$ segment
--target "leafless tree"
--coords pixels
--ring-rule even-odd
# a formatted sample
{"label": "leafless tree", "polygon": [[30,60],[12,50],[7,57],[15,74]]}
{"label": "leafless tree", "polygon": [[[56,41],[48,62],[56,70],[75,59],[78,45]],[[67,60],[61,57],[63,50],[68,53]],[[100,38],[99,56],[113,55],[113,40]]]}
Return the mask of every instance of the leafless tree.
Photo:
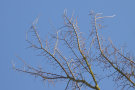
{"label": "leafless tree", "polygon": [[51,65],[56,66],[59,71],[52,73],[54,72],[45,71],[41,68],[39,68],[33,67],[25,63],[22,59],[18,57],[19,59],[23,61],[24,64],[26,69],[25,69],[14,67],[15,70],[27,73],[32,75],[41,77],[44,80],[50,82],[60,80],[67,82],[67,86],[66,84],[65,89],[66,90],[70,88],[74,90],[79,89],[77,90],[81,90],[84,87],[88,89],[91,89],[100,90],[99,82],[100,82],[105,78],[112,78],[119,88],[124,89],[135,89],[135,58],[128,52],[124,51],[124,49],[120,48],[120,49],[115,47],[111,40],[106,40],[98,33],[101,28],[102,30],[103,24],[101,21],[107,18],[115,17],[114,16],[104,16],[103,17],[101,13],[95,13],[92,11],[89,16],[91,17],[91,28],[93,28],[89,30],[87,34],[83,35],[78,26],[77,18],[73,16],[69,17],[66,15],[66,10],[64,13],[64,24],[55,34],[51,35],[51,41],[49,40],[41,40],[37,31],[35,22],[36,23],[38,19],[32,24],[31,29],[32,30],[27,33],[32,33],[34,36],[35,44],[31,39],[27,38],[27,42],[29,43],[31,48],[34,48],[40,51],[42,56],[44,56],[50,61]]}

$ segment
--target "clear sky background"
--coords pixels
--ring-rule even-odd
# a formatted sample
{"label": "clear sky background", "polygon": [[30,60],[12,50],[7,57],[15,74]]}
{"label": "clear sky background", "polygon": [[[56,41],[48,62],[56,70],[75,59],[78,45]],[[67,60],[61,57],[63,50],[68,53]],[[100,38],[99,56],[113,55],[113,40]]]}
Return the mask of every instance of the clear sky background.
{"label": "clear sky background", "polygon": [[[107,27],[103,32],[104,37],[110,37],[114,43],[115,44],[120,46],[125,45],[126,45],[130,52],[135,53],[135,0],[0,0],[0,62],[0,90],[63,90],[64,86],[65,85],[59,83],[54,86],[49,85],[43,82],[42,79],[33,77],[33,76],[23,73],[19,72],[15,72],[12,68],[11,60],[15,61],[17,65],[21,66],[21,63],[18,63],[18,59],[14,56],[17,55],[23,58],[28,64],[34,63],[38,64],[43,63],[43,58],[39,57],[36,57],[37,53],[35,53],[33,49],[25,49],[28,45],[26,41],[25,40],[25,35],[29,28],[32,23],[39,14],[40,16],[38,26],[39,30],[42,35],[47,35],[48,32],[52,32],[52,25],[56,28],[57,28],[63,24],[63,17],[62,19],[63,12],[65,8],[68,10],[68,15],[71,15],[73,11],[77,17],[78,15],[78,22],[80,26],[81,32],[86,32],[89,28],[88,29],[89,24],[88,22],[90,18],[89,17],[88,13],[89,15],[90,10],[94,10],[96,12],[102,13],[105,15],[111,15],[115,14],[117,16],[116,17],[108,19],[107,20]],[[108,80],[105,80],[103,85],[101,85],[101,90],[114,90],[112,82],[108,82]],[[39,60],[38,62],[36,61]]]}

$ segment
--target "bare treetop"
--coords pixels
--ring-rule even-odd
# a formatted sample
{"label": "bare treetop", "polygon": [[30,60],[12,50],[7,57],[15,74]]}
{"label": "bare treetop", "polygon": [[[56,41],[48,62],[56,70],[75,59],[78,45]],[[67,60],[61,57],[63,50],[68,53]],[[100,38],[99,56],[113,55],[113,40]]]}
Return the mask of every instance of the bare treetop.
{"label": "bare treetop", "polygon": [[[120,49],[115,47],[115,46],[110,39],[108,40],[104,39],[100,34],[99,36],[98,30],[102,28],[103,27],[101,22],[98,22],[101,20],[114,17],[116,15],[108,16],[103,16],[103,14],[102,13],[98,13],[90,12],[91,22],[91,31],[88,31],[87,35],[85,37],[83,34],[80,29],[78,25],[77,17],[72,16],[70,17],[66,16],[67,11],[65,9],[64,14],[64,25],[60,28],[58,30],[55,34],[51,36],[51,41],[47,40],[42,40],[40,37],[36,28],[36,24],[38,20],[38,18],[34,21],[31,27],[31,30],[27,33],[26,37],[26,41],[29,43],[31,48],[33,48],[37,49],[41,51],[41,55],[46,57],[46,59],[50,60],[50,62],[54,63],[53,65],[57,67],[57,70],[61,71],[59,72],[54,72],[56,73],[46,71],[42,71],[44,70],[40,68],[31,67],[33,66],[28,65],[20,58],[18,59],[22,60],[26,68],[25,70],[21,68],[13,67],[16,69],[15,70],[27,73],[32,75],[41,77],[44,80],[49,82],[51,81],[55,82],[57,80],[62,80],[68,84],[65,86],[65,90],[69,89],[76,90],[76,89],[80,90],[85,88],[89,90],[90,89],[100,90],[99,82],[103,84],[102,80],[105,78],[113,78],[114,81],[119,88],[123,90],[124,89],[126,90],[130,88],[135,89],[135,61],[134,57],[129,54],[131,53],[128,53],[120,48]],[[33,40],[29,38],[28,39],[28,35],[32,35]],[[52,43],[48,43],[52,41],[54,42]],[[31,33],[33,34],[28,34]]]}

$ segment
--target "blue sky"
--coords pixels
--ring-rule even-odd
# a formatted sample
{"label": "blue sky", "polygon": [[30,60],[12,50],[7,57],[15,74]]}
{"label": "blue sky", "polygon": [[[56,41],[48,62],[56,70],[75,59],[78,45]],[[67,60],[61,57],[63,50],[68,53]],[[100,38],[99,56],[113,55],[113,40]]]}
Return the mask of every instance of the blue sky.
{"label": "blue sky", "polygon": [[[73,11],[77,17],[78,16],[81,32],[88,30],[89,22],[88,24],[89,19],[89,15],[90,10],[94,10],[96,12],[102,13],[105,15],[111,15],[115,14],[117,16],[116,17],[108,19],[107,20],[107,27],[103,32],[103,36],[108,37],[106,38],[110,37],[114,43],[115,44],[120,46],[125,45],[126,45],[130,52],[131,52],[135,53],[135,22],[134,24],[135,18],[135,0],[1,0],[0,3],[0,44],[0,61],[1,59],[0,67],[0,90],[56,90],[57,87],[59,89],[57,90],[61,90],[66,86],[64,86],[60,84],[59,83],[54,86],[49,85],[43,82],[42,79],[31,76],[23,73],[17,72],[15,72],[12,68],[11,60],[12,61],[18,62],[17,57],[16,59],[15,55],[18,55],[24,59],[27,63],[31,64],[32,62],[38,64],[42,63],[43,58],[34,56],[38,53],[33,52],[35,51],[31,49],[25,49],[28,45],[26,41],[25,40],[25,35],[30,26],[35,19],[36,17],[40,15],[38,26],[39,30],[42,35],[47,35],[48,32],[52,32],[52,25],[56,28],[57,28],[63,24],[63,19],[62,17],[65,7],[68,11],[68,15],[71,15]],[[113,85],[108,84],[108,80],[105,80],[104,85],[100,86],[106,90],[110,90],[110,86],[112,88]],[[37,63],[36,59],[41,59]],[[17,63],[17,65],[21,65],[21,63]]]}

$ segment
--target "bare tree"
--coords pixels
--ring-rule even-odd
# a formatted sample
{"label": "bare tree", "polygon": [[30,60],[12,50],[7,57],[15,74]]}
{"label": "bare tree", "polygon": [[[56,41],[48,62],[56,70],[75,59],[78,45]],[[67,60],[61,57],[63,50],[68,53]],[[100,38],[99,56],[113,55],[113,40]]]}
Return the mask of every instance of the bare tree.
{"label": "bare tree", "polygon": [[83,35],[78,26],[77,17],[76,19],[73,15],[72,17],[68,17],[64,11],[64,25],[57,31],[55,35],[51,35],[51,43],[47,40],[41,40],[37,31],[35,23],[39,19],[36,19],[36,20],[31,27],[31,31],[29,32],[34,35],[36,42],[32,41],[32,40],[27,38],[27,42],[29,43],[31,48],[36,48],[34,49],[40,50],[42,56],[46,56],[46,60],[47,59],[50,61],[51,65],[56,66],[59,71],[54,73],[52,72],[45,71],[41,68],[31,67],[33,66],[27,65],[20,57],[19,59],[23,61],[24,64],[26,69],[25,69],[14,67],[15,70],[27,73],[36,76],[38,76],[49,82],[52,81],[54,82],[58,80],[62,80],[68,83],[65,87],[65,90],[71,88],[74,90],[78,89],[79,90],[84,87],[88,89],[91,89],[100,90],[99,82],[100,82],[105,78],[112,78],[119,88],[124,89],[134,88],[135,90],[135,60],[133,56],[129,53],[125,51],[121,48],[120,49],[116,48],[110,39],[109,40],[105,40],[102,36],[99,35],[98,30],[100,30],[103,26],[101,21],[105,19],[106,18],[110,18],[115,16],[104,16],[103,17],[101,13],[98,13],[90,12],[91,22],[91,26],[92,30],[88,31],[87,35]]}

